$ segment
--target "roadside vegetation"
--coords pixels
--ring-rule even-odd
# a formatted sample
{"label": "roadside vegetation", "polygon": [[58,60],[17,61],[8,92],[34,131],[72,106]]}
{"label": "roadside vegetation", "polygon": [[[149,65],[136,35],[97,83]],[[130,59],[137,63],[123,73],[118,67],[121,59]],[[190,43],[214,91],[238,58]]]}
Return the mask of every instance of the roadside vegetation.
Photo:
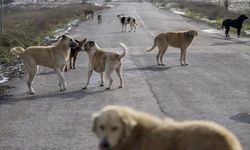
{"label": "roadside vegetation", "polygon": [[[41,8],[24,6],[20,7],[13,7],[5,8],[4,12],[3,33],[4,34],[0,34],[0,51],[1,49],[0,58],[0,75],[3,74],[8,77],[19,76],[22,71],[22,67],[20,59],[16,59],[16,57],[10,53],[10,49],[16,46],[27,47],[33,45],[42,45],[43,38],[50,35],[57,29],[63,27],[73,20],[78,19],[82,20],[86,19],[86,14],[83,12],[87,10],[95,11],[99,11],[102,7],[97,7],[91,4],[72,4],[54,8]],[[0,95],[4,92],[3,87],[0,86]]]}
{"label": "roadside vegetation", "polygon": [[[240,9],[236,11],[233,11],[228,8],[228,4],[224,4],[224,3],[220,5],[216,3],[207,3],[200,1],[187,1],[183,0],[179,1],[173,0],[157,0],[153,2],[157,2],[160,3],[162,9],[166,9],[169,10],[174,8],[185,12],[184,16],[192,18],[196,20],[197,21],[201,21],[206,23],[216,28],[221,29],[221,25],[223,20],[227,18],[235,19],[239,17],[242,14],[246,14],[249,18],[250,16],[250,11],[249,9],[245,9],[245,10]],[[243,36],[249,36],[250,38],[250,35],[245,35],[247,34],[243,32],[250,29],[250,21],[249,19],[244,21],[243,27],[241,31]],[[232,28],[231,31],[235,32],[236,34],[236,30]],[[250,3],[245,5],[249,5],[250,9]]]}

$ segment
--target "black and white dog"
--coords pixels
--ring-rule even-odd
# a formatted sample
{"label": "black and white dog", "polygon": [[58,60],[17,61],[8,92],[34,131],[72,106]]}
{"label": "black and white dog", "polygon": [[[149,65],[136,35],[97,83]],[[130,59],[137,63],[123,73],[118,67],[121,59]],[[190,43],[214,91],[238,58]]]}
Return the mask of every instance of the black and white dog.
{"label": "black and white dog", "polygon": [[242,26],[244,20],[248,19],[249,18],[245,15],[242,15],[240,16],[236,19],[235,20],[231,19],[225,19],[222,24],[222,30],[224,26],[226,30],[225,32],[225,36],[227,37],[230,37],[229,34],[230,27],[237,28],[237,34],[239,38]]}
{"label": "black and white dog", "polygon": [[[125,16],[124,14],[120,14],[116,16],[119,18],[122,25],[122,32],[126,32],[127,24],[130,24],[131,30],[129,31],[130,33],[133,29],[134,27],[134,32],[136,32],[136,24],[137,26],[136,19],[135,18],[130,16]],[[125,31],[124,29],[125,26]]]}

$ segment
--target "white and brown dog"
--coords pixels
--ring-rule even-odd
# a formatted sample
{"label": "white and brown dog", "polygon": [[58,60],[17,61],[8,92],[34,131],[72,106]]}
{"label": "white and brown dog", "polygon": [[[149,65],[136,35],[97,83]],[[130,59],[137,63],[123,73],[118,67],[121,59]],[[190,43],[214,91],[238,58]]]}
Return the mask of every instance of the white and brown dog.
{"label": "white and brown dog", "polygon": [[109,51],[105,51],[99,48],[94,41],[89,41],[84,44],[84,51],[86,51],[89,57],[89,64],[88,73],[88,77],[86,85],[83,89],[87,89],[87,87],[89,84],[90,78],[92,74],[93,70],[101,74],[101,82],[100,86],[104,86],[104,83],[103,72],[105,72],[105,74],[108,78],[109,80],[109,84],[106,90],[110,89],[110,88],[112,84],[113,80],[111,76],[111,73],[115,70],[120,80],[120,84],[119,88],[121,88],[123,87],[122,68],[122,59],[125,55],[126,57],[127,49],[127,48],[125,44],[121,43],[120,44],[123,48],[123,52],[120,54],[116,52]]}
{"label": "white and brown dog", "polygon": [[64,67],[67,65],[69,57],[70,52],[70,48],[76,47],[79,45],[72,38],[72,37],[66,35],[62,35],[62,36],[57,43],[52,46],[31,46],[25,49],[21,47],[15,47],[10,50],[11,52],[12,53],[20,57],[23,61],[25,67],[28,72],[29,76],[27,83],[29,90],[30,95],[36,93],[32,87],[32,85],[33,79],[34,79],[37,73],[38,69],[38,65],[51,68],[55,71],[59,78],[59,84],[60,90],[66,90],[66,82],[63,73]]}
{"label": "white and brown dog", "polygon": [[[134,32],[136,32],[136,24],[137,26],[136,19],[135,18],[130,16],[125,16],[124,14],[120,14],[116,16],[119,18],[122,25],[122,32],[126,32],[127,24],[130,24],[131,30],[129,31],[130,33],[133,29],[134,27]],[[125,27],[125,31],[124,29]]]}

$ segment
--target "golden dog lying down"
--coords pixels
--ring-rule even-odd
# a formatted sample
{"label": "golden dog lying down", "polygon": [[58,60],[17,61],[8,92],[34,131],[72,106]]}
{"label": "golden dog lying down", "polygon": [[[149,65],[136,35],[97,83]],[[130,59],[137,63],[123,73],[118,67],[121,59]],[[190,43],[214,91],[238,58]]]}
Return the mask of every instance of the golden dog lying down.
{"label": "golden dog lying down", "polygon": [[[199,33],[195,30],[188,30],[190,31],[180,32],[172,32],[162,33],[158,35],[154,38],[154,44],[152,48],[146,51],[151,52],[157,45],[159,50],[156,57],[157,61],[157,64],[160,65],[165,66],[165,64],[163,62],[163,57],[169,46],[182,49],[181,50],[180,57],[180,61],[181,65],[188,65],[186,62],[186,55],[187,49],[194,39],[198,34]],[[159,59],[160,57],[160,61],[159,63]]]}
{"label": "golden dog lying down", "polygon": [[93,115],[93,126],[92,130],[97,136],[100,140],[100,146],[99,144],[101,150],[242,150],[241,145],[236,137],[229,131],[225,128],[215,123],[206,121],[190,121],[178,122],[171,119],[162,120],[156,117],[140,112],[134,110],[126,107],[118,106],[106,106],[99,112]]}

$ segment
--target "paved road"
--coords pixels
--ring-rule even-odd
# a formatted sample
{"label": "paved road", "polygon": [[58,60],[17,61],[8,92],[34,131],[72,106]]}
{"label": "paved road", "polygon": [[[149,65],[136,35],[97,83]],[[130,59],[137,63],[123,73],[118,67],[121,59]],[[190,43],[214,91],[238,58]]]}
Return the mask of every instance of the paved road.
{"label": "paved road", "polygon": [[[97,149],[97,140],[91,132],[91,114],[106,105],[111,104],[128,105],[140,110],[152,113],[160,117],[168,116],[180,120],[204,119],[216,121],[234,132],[239,138],[246,150],[250,147],[250,56],[250,39],[237,39],[225,40],[222,31],[214,31],[217,33],[211,33],[210,27],[168,12],[164,12],[155,8],[149,3],[140,4],[136,3],[123,3],[118,6],[103,12],[103,22],[100,26],[95,20],[84,22],[72,30],[70,34],[80,39],[86,37],[97,42],[100,47],[112,50],[121,51],[118,42],[124,42],[128,47],[128,55],[124,60],[124,70],[125,88],[117,89],[119,83],[116,75],[112,90],[108,91],[96,86],[100,83],[99,74],[93,74],[89,90],[81,90],[86,81],[88,59],[86,53],[81,53],[77,63],[77,70],[71,70],[65,74],[68,85],[68,90],[60,93],[57,86],[58,78],[50,69],[40,68],[40,73],[35,80],[34,87],[37,93],[33,96],[26,96],[27,88],[25,82],[26,78],[13,80],[9,84],[15,88],[9,90],[11,95],[0,101],[0,149],[30,149],[62,150],[70,149],[74,150],[91,149]],[[179,65],[179,49],[169,48],[164,58],[167,65],[163,67],[157,67],[155,58],[157,49],[150,53],[145,52],[153,43],[153,36],[160,32],[184,30],[192,28],[197,29],[199,33],[198,37],[188,51],[188,61],[190,65],[183,67]],[[121,26],[116,16],[119,12],[135,16],[138,20],[139,26],[137,32],[121,33]]]}

